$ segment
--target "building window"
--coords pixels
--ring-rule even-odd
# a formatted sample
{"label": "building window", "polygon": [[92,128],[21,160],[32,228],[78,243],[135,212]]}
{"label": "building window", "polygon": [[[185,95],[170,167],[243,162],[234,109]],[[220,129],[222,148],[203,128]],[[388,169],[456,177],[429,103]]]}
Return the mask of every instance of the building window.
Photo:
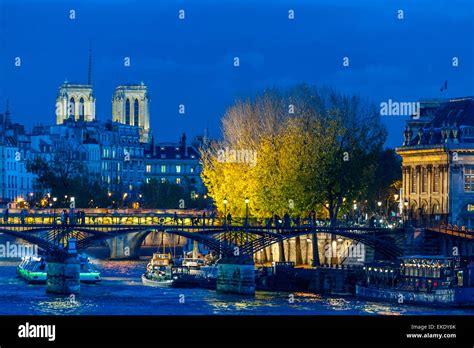
{"label": "building window", "polygon": [[151,172],[151,165],[146,165],[146,172],[149,173]]}
{"label": "building window", "polygon": [[440,174],[439,168],[434,168],[434,177],[433,188],[433,192],[439,192]]}
{"label": "building window", "polygon": [[165,173],[166,171],[166,165],[161,165],[161,173]]}
{"label": "building window", "polygon": [[190,167],[190,172],[193,173],[194,173],[194,169],[195,171],[194,167]]}
{"label": "building window", "polygon": [[134,106],[134,126],[139,126],[139,103],[138,99],[135,99]]}
{"label": "building window", "polygon": [[69,107],[69,116],[74,116],[75,114],[75,101],[73,97],[70,98]]}
{"label": "building window", "polygon": [[181,165],[176,165],[176,173],[181,173]]}
{"label": "building window", "polygon": [[79,119],[82,121],[84,121],[84,100],[81,96],[79,103]]}
{"label": "building window", "polygon": [[422,168],[422,192],[425,193],[427,192],[428,180],[427,170],[426,168]]}
{"label": "building window", "polygon": [[468,192],[474,192],[474,167],[465,167],[464,170],[464,175],[465,191]]}
{"label": "building window", "polygon": [[130,123],[130,100],[128,99],[126,100],[125,113],[125,124],[129,125]]}
{"label": "building window", "polygon": [[176,184],[179,185],[181,184],[181,178],[176,178]]}
{"label": "building window", "polygon": [[164,183],[162,184],[166,183],[166,178],[161,178],[161,183]]}
{"label": "building window", "polygon": [[417,191],[417,174],[415,169],[412,169],[411,178],[411,191],[412,193],[416,193]]}

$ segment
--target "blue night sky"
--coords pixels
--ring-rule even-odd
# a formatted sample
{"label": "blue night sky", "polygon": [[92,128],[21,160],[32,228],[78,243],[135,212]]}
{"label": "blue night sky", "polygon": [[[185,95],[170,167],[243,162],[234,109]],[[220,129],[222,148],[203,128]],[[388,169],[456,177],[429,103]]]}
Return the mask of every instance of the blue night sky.
{"label": "blue night sky", "polygon": [[[151,124],[156,141],[175,141],[183,131],[191,138],[209,127],[211,137],[220,137],[220,117],[237,98],[252,96],[266,88],[290,86],[302,82],[333,87],[347,93],[359,94],[378,104],[389,99],[400,101],[416,101],[420,98],[456,97],[474,94],[474,0],[419,0],[413,1],[377,0],[224,1],[128,1],[124,0],[68,1],[42,1],[0,0],[0,103],[2,111],[7,97],[10,101],[13,119],[30,127],[37,123],[51,124],[55,122],[55,99],[59,85],[66,79],[70,82],[87,83],[89,39],[93,48],[93,81],[96,99],[97,117],[102,120],[111,119],[111,98],[116,85],[142,81],[148,86],[151,97]],[[400,146],[405,117],[385,116],[384,121],[389,131],[388,146]],[[178,104],[186,104],[186,115],[178,114]],[[350,67],[343,67],[341,59],[346,56],[350,58]],[[186,11],[185,21],[178,19],[179,8]],[[288,9],[295,10],[295,20],[288,20]],[[241,67],[233,67],[234,56],[240,57]],[[124,57],[131,57],[131,67],[124,67]],[[459,67],[452,67],[452,57],[459,57]],[[448,90],[441,93],[440,86],[448,79]],[[21,57],[22,64],[19,69],[14,64],[15,57]],[[76,20],[69,20],[70,9],[76,10]],[[404,20],[396,19],[399,8],[404,11]]]}

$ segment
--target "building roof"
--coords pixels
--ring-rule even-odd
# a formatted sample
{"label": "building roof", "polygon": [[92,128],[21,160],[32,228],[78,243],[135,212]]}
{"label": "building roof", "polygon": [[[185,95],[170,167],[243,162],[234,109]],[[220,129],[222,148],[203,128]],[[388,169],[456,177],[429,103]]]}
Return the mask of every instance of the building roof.
{"label": "building roof", "polygon": [[191,160],[194,159],[199,160],[200,155],[198,150],[192,146],[186,146],[187,152],[186,152],[184,147],[178,143],[159,143],[154,145],[154,152],[152,147],[145,152],[145,156],[148,158],[163,159],[187,159]]}
{"label": "building roof", "polygon": [[423,106],[420,113],[421,117],[417,118],[413,118],[408,122],[404,132],[404,147],[408,147],[441,144],[447,144],[474,143],[474,126],[474,97],[464,97],[452,99],[442,103],[431,113],[429,117],[424,117]]}

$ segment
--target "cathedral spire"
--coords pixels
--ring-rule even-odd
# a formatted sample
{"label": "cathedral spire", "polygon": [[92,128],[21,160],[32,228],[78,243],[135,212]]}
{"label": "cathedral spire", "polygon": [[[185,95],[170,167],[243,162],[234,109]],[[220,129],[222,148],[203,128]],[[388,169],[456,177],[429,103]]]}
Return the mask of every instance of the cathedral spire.
{"label": "cathedral spire", "polygon": [[5,121],[4,119],[5,124],[10,124],[11,122],[10,115],[9,104],[9,100],[7,97],[6,102],[5,119]]}
{"label": "cathedral spire", "polygon": [[92,85],[92,51],[91,42],[89,42],[89,57],[88,74],[88,84],[91,85]]}

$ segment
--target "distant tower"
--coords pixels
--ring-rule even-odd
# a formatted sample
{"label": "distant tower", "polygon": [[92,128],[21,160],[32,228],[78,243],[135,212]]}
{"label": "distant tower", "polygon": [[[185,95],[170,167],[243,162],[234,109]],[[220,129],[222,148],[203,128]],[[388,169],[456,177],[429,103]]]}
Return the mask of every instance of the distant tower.
{"label": "distant tower", "polygon": [[92,86],[92,49],[91,44],[90,42],[89,49],[89,57],[88,74],[88,85]]}
{"label": "distant tower", "polygon": [[60,86],[56,101],[56,123],[61,124],[66,120],[70,118],[74,119],[78,121],[90,122],[95,120],[95,98],[93,94],[92,81],[92,50],[90,46],[89,51],[88,74],[88,84],[71,84],[66,81]]}
{"label": "distant tower", "polygon": [[10,125],[11,123],[11,119],[9,107],[9,100],[7,97],[6,104],[6,108],[4,120],[5,125]]}
{"label": "distant tower", "polygon": [[93,94],[93,90],[91,85],[77,84],[71,84],[66,81],[60,86],[56,101],[56,123],[61,124],[66,120],[70,118],[80,121],[90,122],[95,120],[95,98]]}
{"label": "distant tower", "polygon": [[112,100],[112,113],[113,121],[133,126],[138,126],[140,129],[140,141],[147,144],[150,140],[149,102],[150,101],[147,89],[143,82],[139,85],[122,85],[116,87]]}

